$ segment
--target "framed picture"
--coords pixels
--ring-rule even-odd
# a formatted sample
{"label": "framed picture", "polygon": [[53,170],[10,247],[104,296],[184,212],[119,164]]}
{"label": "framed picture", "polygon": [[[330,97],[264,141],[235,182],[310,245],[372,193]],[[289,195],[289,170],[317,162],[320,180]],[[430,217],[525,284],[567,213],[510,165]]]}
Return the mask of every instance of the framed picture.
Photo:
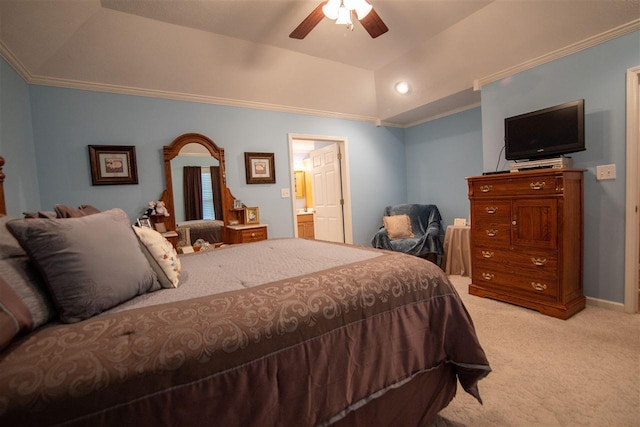
{"label": "framed picture", "polygon": [[234,199],[233,208],[236,209],[242,209],[242,207],[243,205],[241,200],[239,199]]}
{"label": "framed picture", "polygon": [[97,185],[132,184],[138,184],[137,168],[135,152],[135,146],[90,145],[89,146],[89,153],[91,170],[92,184]]}
{"label": "framed picture", "polygon": [[246,180],[247,184],[274,183],[276,182],[274,165],[274,153],[265,153],[245,152],[245,162]]}
{"label": "framed picture", "polygon": [[140,218],[137,220],[138,226],[142,227],[151,228],[152,228],[152,226],[149,218]]}
{"label": "framed picture", "polygon": [[258,224],[260,223],[259,214],[259,208],[257,207],[249,207],[245,208],[245,224]]}

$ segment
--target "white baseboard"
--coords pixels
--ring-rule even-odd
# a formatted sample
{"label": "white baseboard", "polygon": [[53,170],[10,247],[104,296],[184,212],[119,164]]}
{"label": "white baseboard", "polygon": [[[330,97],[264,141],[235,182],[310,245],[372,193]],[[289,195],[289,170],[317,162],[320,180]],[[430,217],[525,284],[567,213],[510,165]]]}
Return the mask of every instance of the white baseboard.
{"label": "white baseboard", "polygon": [[611,310],[619,312],[625,312],[625,308],[624,304],[596,298],[590,297],[586,297],[586,301],[587,305],[594,306]]}

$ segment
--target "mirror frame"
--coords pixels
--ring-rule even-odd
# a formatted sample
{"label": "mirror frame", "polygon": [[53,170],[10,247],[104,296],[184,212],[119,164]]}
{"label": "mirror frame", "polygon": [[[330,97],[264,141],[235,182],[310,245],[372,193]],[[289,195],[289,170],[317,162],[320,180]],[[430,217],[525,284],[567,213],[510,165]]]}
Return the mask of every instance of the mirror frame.
{"label": "mirror frame", "polygon": [[165,226],[168,231],[176,231],[176,224],[174,198],[171,165],[171,160],[178,156],[182,148],[189,143],[194,143],[202,145],[208,150],[212,157],[216,158],[219,163],[219,178],[221,186],[222,196],[222,212],[225,229],[222,234],[226,243],[226,227],[228,223],[229,212],[232,208],[234,199],[226,185],[226,170],[224,149],[220,147],[211,139],[203,135],[196,133],[187,133],[177,137],[170,145],[163,147],[163,151],[165,178],[165,188],[162,194],[161,200],[164,201],[170,216],[165,218]]}

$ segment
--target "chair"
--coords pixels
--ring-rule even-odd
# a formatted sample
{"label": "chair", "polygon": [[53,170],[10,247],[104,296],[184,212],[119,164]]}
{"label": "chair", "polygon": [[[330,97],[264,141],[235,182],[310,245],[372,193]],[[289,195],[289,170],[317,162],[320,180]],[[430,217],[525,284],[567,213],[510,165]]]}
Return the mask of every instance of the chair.
{"label": "chair", "polygon": [[384,211],[383,225],[374,236],[371,242],[373,247],[401,252],[425,258],[441,267],[444,251],[440,237],[442,233],[441,216],[436,205],[410,204],[400,204],[402,205],[387,206]]}

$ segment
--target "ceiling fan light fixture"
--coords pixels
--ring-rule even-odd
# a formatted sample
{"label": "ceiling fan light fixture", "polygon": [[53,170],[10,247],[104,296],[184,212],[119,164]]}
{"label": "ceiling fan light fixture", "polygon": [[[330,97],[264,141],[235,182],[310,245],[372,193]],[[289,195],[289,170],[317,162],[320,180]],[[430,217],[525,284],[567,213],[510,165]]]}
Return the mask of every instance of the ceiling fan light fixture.
{"label": "ceiling fan light fixture", "polygon": [[358,20],[362,20],[364,18],[370,13],[373,8],[374,7],[365,0],[349,0],[350,3],[353,3],[353,7],[349,9],[355,10]]}
{"label": "ceiling fan light fixture", "polygon": [[341,0],[329,0],[322,8],[324,15],[328,18],[332,20],[336,20],[338,17],[338,11],[341,5]]}
{"label": "ceiling fan light fixture", "polygon": [[348,9],[343,5],[338,9],[338,16],[335,23],[337,24],[350,25],[352,24],[351,19],[351,11]]}
{"label": "ceiling fan light fixture", "polygon": [[387,32],[388,28],[379,16],[371,4],[366,0],[324,0],[295,28],[289,36],[291,38],[300,40],[305,38],[313,28],[321,22],[326,17],[332,20],[337,24],[345,25],[350,30],[354,30],[353,20],[357,19],[369,34],[374,39]]}

